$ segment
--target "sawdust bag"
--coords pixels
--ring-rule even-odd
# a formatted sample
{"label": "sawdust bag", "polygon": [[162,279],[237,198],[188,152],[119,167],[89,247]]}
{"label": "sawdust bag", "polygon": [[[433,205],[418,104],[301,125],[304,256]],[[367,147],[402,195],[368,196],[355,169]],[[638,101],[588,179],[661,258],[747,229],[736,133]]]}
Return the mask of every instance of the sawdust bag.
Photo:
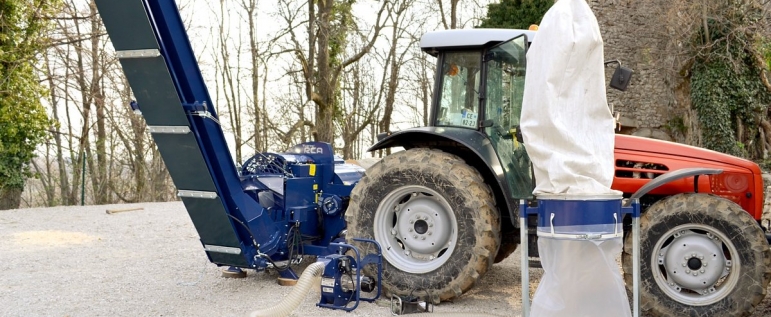
{"label": "sawdust bag", "polygon": [[[610,189],[613,177],[614,121],[606,101],[603,44],[597,20],[585,0],[558,0],[543,18],[535,39],[527,54],[527,71],[521,118],[521,129],[526,150],[532,162],[535,180],[534,196],[538,196],[569,195],[573,197],[620,196],[620,192]],[[539,251],[545,272],[533,299],[531,314],[536,317],[576,316],[609,317],[632,316],[620,271],[614,260],[621,252],[621,238],[587,240],[565,238],[574,230],[585,231],[590,237],[595,227],[585,227],[566,226],[566,237],[541,236],[540,230],[552,230],[539,227]],[[589,212],[577,204],[575,212]],[[611,217],[607,223],[614,225]]]}

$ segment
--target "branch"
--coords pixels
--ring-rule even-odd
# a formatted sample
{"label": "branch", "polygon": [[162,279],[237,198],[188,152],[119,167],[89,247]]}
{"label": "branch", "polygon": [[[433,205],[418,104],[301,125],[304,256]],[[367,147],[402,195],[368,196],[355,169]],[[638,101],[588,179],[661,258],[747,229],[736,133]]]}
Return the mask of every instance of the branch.
{"label": "branch", "polygon": [[342,63],[334,70],[331,81],[332,83],[336,83],[343,69],[351,64],[356,62],[369,52],[369,50],[373,47],[375,42],[379,36],[380,32],[385,25],[385,21],[381,22],[381,17],[386,8],[389,3],[389,0],[384,0],[382,5],[377,14],[374,27],[375,31],[374,35],[370,39],[368,43],[356,54],[346,60]]}

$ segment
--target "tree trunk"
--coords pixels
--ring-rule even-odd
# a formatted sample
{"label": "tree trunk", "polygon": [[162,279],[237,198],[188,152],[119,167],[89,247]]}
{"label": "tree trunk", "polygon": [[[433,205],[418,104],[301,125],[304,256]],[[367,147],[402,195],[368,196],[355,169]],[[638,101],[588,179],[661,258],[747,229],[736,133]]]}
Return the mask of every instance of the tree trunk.
{"label": "tree trunk", "polygon": [[253,139],[254,149],[257,152],[261,152],[264,150],[262,142],[261,132],[262,128],[261,123],[260,95],[259,60],[259,56],[260,56],[257,45],[256,23],[255,18],[257,6],[257,0],[249,0],[247,4],[246,0],[243,4],[246,10],[248,16],[249,34],[250,53],[251,59],[252,101],[254,140]]}
{"label": "tree trunk", "polygon": [[[93,102],[96,109],[96,166],[94,175],[93,192],[93,197],[95,204],[105,204],[110,202],[107,191],[107,170],[108,166],[106,145],[107,139],[105,105],[104,94],[102,84],[103,66],[100,47],[100,37],[93,36],[91,42],[92,79],[91,88],[91,92]],[[96,35],[99,31],[101,23],[96,19],[97,13],[95,3],[91,2],[90,6],[91,20],[91,33]]]}
{"label": "tree trunk", "polygon": [[334,115],[336,86],[332,79],[332,68],[330,64],[330,53],[329,49],[331,34],[331,23],[332,13],[334,2],[333,0],[317,1],[318,8],[317,21],[318,28],[317,43],[317,64],[318,68],[317,83],[313,99],[316,104],[316,123],[317,141],[327,142],[334,145],[335,134]]}
{"label": "tree trunk", "polygon": [[21,201],[21,197],[23,190],[22,188],[18,188],[12,187],[14,188],[0,188],[0,210],[18,209]]}

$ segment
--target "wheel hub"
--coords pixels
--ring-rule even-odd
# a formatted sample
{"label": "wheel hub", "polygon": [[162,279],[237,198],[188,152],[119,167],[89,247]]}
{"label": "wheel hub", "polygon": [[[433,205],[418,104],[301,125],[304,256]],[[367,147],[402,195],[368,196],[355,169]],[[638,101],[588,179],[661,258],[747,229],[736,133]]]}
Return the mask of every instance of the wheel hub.
{"label": "wheel hub", "polygon": [[454,249],[457,239],[457,221],[450,205],[442,196],[432,189],[423,186],[411,185],[399,188],[388,194],[381,202],[375,214],[374,228],[375,238],[383,246],[385,258],[390,264],[403,271],[413,273],[426,273],[438,268],[446,262]]}
{"label": "wheel hub", "polygon": [[731,259],[738,253],[724,235],[707,226],[692,224],[680,226],[671,230],[661,237],[654,250],[654,260],[659,268],[658,273],[653,275],[657,282],[668,295],[682,303],[693,305],[707,305],[715,302],[726,296],[733,286],[735,279],[729,276],[733,264]]}
{"label": "wheel hub", "polygon": [[428,230],[428,224],[426,221],[422,220],[418,220],[417,222],[416,220],[414,227],[416,233],[421,234],[421,235],[426,233]]}
{"label": "wheel hub", "polygon": [[701,260],[695,257],[692,257],[692,258],[688,260],[687,265],[691,270],[697,270],[701,268],[702,267],[702,263]]}
{"label": "wheel hub", "polygon": [[397,217],[395,226],[396,232],[395,236],[402,242],[406,250],[411,251],[411,256],[425,260],[431,260],[439,255],[439,251],[447,247],[452,230],[441,204],[427,196],[416,196],[412,197],[409,201],[400,206],[399,211],[395,213]]}

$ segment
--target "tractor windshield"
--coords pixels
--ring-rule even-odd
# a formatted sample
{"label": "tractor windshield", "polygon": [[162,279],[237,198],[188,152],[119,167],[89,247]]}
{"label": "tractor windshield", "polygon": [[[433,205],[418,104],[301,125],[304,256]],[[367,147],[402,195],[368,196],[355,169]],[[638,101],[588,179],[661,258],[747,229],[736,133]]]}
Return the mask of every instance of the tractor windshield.
{"label": "tractor windshield", "polygon": [[525,199],[531,196],[533,188],[529,158],[523,146],[517,142],[515,133],[519,123],[525,82],[526,58],[526,37],[522,35],[491,48],[485,54],[486,77],[485,86],[486,96],[484,100],[486,125],[485,132],[489,137],[498,155],[508,183],[510,195],[516,199]]}
{"label": "tractor windshield", "polygon": [[479,98],[481,51],[459,51],[457,52],[447,52],[443,54],[441,73],[441,81],[439,107],[439,111],[437,115],[437,126],[454,126],[478,129]]}

